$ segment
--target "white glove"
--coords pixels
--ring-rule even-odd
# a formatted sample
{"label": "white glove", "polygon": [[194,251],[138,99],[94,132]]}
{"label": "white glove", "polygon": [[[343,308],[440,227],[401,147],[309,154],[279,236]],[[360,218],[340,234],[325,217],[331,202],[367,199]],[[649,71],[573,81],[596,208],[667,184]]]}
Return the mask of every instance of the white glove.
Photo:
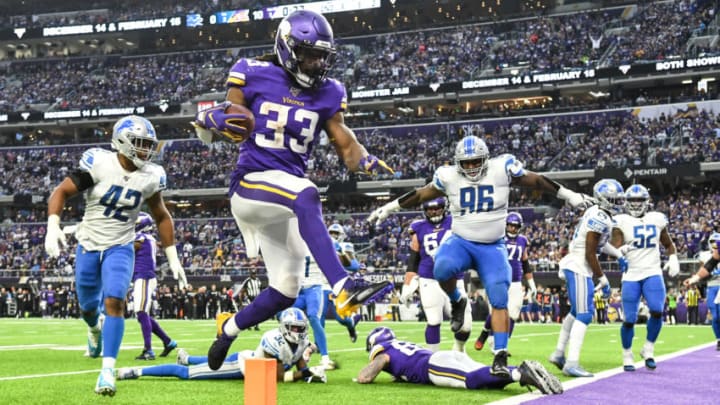
{"label": "white glove", "polygon": [[562,268],[558,270],[558,276],[561,280],[565,280],[566,279],[565,274],[563,269]]}
{"label": "white glove", "polygon": [[394,200],[378,208],[371,213],[367,219],[368,222],[375,222],[376,227],[391,214],[401,209],[398,200]]}
{"label": "white glove", "polygon": [[326,383],[327,381],[327,377],[325,372],[325,368],[322,366],[314,366],[309,368],[309,370],[312,374],[313,375],[305,380],[309,383],[313,382],[317,382]]}
{"label": "white glove", "polygon": [[575,192],[564,187],[561,187],[556,194],[557,198],[565,200],[571,207],[581,209],[585,209],[595,204],[596,203],[594,199],[588,195]]}
{"label": "white glove", "polygon": [[196,135],[201,142],[209,147],[215,140],[215,134],[211,130],[200,127],[201,126],[194,125]]}
{"label": "white glove", "polygon": [[[532,299],[534,300],[537,295],[537,289],[534,279],[528,279],[526,280],[529,288]],[[563,276],[564,278],[564,273]]]}
{"label": "white glove", "polygon": [[598,280],[598,282],[596,286],[595,287],[595,291],[601,290],[604,287],[608,285],[609,285],[609,281],[605,275],[603,274]]}
{"label": "white glove", "polygon": [[182,265],[178,257],[177,250],[174,244],[163,249],[168,260],[168,264],[173,275],[174,279],[178,280],[179,289],[184,289],[187,285],[187,281],[185,273]]}
{"label": "white glove", "polygon": [[638,249],[635,245],[635,240],[633,240],[623,245],[618,248],[622,255],[625,256],[628,252]]}
{"label": "white glove", "polygon": [[403,284],[400,295],[399,299],[400,303],[405,304],[409,304],[412,297],[415,292],[419,286],[419,276],[415,276],[411,279],[409,284]]}
{"label": "white glove", "polygon": [[677,276],[679,274],[680,268],[678,259],[676,254],[673,254],[668,257],[668,260],[664,266],[663,269],[668,271],[668,275],[673,278]]}
{"label": "white glove", "polygon": [[59,225],[60,219],[58,215],[53,214],[48,217],[48,221],[45,240],[45,249],[48,256],[52,258],[59,256],[60,252],[60,245],[67,247],[66,237]]}
{"label": "white glove", "polygon": [[310,343],[310,344],[305,350],[303,353],[303,360],[307,363],[310,359],[312,354],[316,352],[317,352],[317,347],[314,343]]}

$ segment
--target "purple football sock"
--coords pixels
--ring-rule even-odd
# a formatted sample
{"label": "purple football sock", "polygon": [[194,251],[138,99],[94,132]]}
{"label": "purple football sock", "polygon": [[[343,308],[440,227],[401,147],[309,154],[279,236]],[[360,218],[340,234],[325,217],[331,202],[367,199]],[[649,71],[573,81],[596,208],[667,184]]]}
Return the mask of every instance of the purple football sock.
{"label": "purple football sock", "polygon": [[[497,388],[502,388],[514,382],[511,377],[504,378],[495,376],[490,374],[490,367],[487,366],[467,373],[465,382],[467,389]],[[516,367],[507,367],[511,372]]]}
{"label": "purple football sock", "polygon": [[488,315],[485,322],[484,326],[484,330],[490,331],[492,330],[491,321],[491,315]]}
{"label": "purple football sock", "polygon": [[253,302],[234,315],[234,319],[237,326],[240,330],[247,329],[275,316],[276,313],[289,307],[294,303],[295,298],[290,298],[285,296],[272,287],[268,287],[262,291]]}
{"label": "purple football sock", "polygon": [[152,325],[151,320],[148,314],[143,311],[137,312],[137,319],[140,324],[144,342],[144,350],[151,350],[152,348],[151,340],[152,332]]}
{"label": "purple football sock", "polygon": [[172,340],[160,326],[154,318],[150,317],[149,318],[152,325],[152,332],[162,340],[164,346],[167,346],[171,341]]}
{"label": "purple football sock", "polygon": [[427,325],[425,331],[425,340],[427,344],[436,344],[440,343],[440,325]]}
{"label": "purple football sock", "polygon": [[[319,267],[329,282],[331,287],[341,280],[348,276],[342,265],[334,248],[334,244],[328,233],[322,217],[321,203],[317,189],[311,188],[299,193],[293,205],[293,210],[298,219],[298,225],[301,236],[307,245]],[[345,288],[351,288],[354,284],[350,278],[345,284]]]}
{"label": "purple football sock", "polygon": [[508,337],[510,338],[512,335],[514,329],[515,323],[515,321],[511,318],[509,321],[509,326]]}

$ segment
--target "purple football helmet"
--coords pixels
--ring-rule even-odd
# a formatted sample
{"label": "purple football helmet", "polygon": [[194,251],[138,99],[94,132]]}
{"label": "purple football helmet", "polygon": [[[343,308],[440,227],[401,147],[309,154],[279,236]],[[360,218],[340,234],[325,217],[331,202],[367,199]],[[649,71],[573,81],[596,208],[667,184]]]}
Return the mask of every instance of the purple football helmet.
{"label": "purple football helmet", "polygon": [[[445,217],[446,213],[446,201],[444,197],[440,197],[435,199],[427,201],[422,204],[422,208],[426,218],[430,223],[436,224],[440,223]],[[437,211],[438,208],[442,208],[441,214],[437,215]],[[431,213],[436,215],[432,215],[427,211],[431,209],[436,212]]]}
{"label": "purple football helmet", "polygon": [[366,351],[369,352],[374,345],[384,342],[391,341],[397,338],[394,333],[389,327],[375,327],[368,335],[366,341]]}
{"label": "purple football helmet", "polygon": [[140,211],[138,215],[135,225],[135,233],[144,232],[146,233],[151,231],[154,225],[153,219],[148,213]]}
{"label": "purple football helmet", "polygon": [[[289,74],[293,76],[299,85],[305,88],[311,88],[319,86],[324,80],[334,62],[336,53],[332,28],[324,16],[318,13],[307,10],[298,10],[285,17],[278,26],[274,49],[280,64]],[[305,72],[300,69],[304,57],[316,57],[321,61],[311,72]]]}
{"label": "purple football helmet", "polygon": [[509,232],[506,226],[506,232],[507,236],[512,237],[516,237],[520,228],[522,228],[523,224],[523,219],[521,214],[517,212],[509,212],[506,221],[506,225],[513,225],[517,226],[516,232]]}

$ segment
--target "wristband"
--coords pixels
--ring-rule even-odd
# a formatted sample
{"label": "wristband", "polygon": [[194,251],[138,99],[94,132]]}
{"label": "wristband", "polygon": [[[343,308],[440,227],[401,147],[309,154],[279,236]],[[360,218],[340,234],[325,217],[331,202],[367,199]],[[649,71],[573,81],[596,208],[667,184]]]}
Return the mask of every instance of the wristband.
{"label": "wristband", "polygon": [[689,279],[688,280],[689,284],[693,284],[697,283],[700,279],[700,277],[696,274],[695,274]]}
{"label": "wristband", "polygon": [[302,376],[304,379],[309,378],[313,376],[313,374],[309,369],[308,367],[305,367],[301,369],[300,370],[298,370],[302,372]]}
{"label": "wristband", "polygon": [[54,225],[59,227],[60,219],[58,215],[57,214],[53,214],[48,216],[48,220],[47,221],[50,226]]}
{"label": "wristband", "polygon": [[294,371],[290,370],[284,373],[283,381],[286,382],[292,382],[295,380],[294,377]]}

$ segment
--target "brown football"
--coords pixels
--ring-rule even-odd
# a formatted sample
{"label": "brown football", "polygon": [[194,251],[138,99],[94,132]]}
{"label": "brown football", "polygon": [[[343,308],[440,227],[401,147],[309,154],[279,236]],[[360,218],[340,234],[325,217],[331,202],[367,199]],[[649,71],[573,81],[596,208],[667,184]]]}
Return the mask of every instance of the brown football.
{"label": "brown football", "polygon": [[226,108],[225,113],[228,114],[244,114],[248,118],[242,121],[232,121],[232,123],[243,127],[247,130],[247,135],[241,139],[237,139],[236,143],[240,143],[247,139],[250,135],[254,129],[255,119],[252,111],[245,106],[240,104],[231,104]]}

